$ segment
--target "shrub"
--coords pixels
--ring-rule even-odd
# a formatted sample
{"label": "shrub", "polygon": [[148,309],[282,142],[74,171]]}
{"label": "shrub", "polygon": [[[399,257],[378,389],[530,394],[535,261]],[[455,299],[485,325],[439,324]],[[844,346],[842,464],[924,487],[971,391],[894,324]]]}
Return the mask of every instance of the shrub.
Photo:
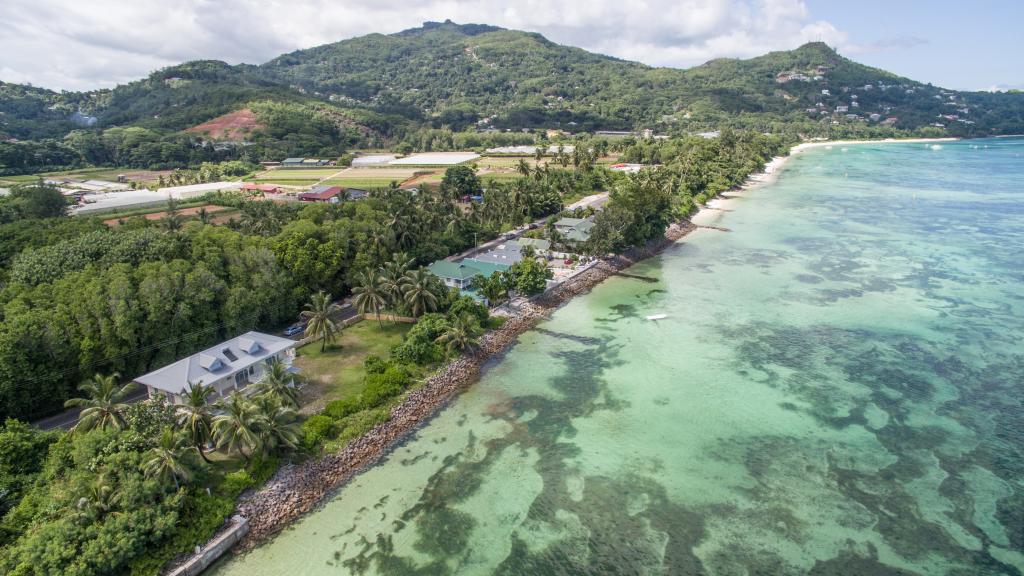
{"label": "shrub", "polygon": [[192,551],[195,546],[205,543],[223,524],[234,509],[234,498],[229,496],[209,495],[204,491],[198,489],[191,492],[186,500],[185,505],[173,530],[159,546],[133,559],[129,564],[131,576],[155,576],[160,573],[163,567],[171,558],[180,553]]}
{"label": "shrub", "polygon": [[447,330],[450,325],[449,320],[443,315],[435,313],[429,313],[422,316],[406,335],[404,342],[392,348],[392,358],[400,363],[423,365],[439,361],[444,357],[443,349],[434,343],[435,339]]}
{"label": "shrub", "polygon": [[384,407],[374,409],[361,411],[346,418],[339,423],[340,430],[336,439],[327,445],[327,451],[336,451],[341,449],[351,440],[364,434],[378,424],[384,422],[389,418],[390,412],[388,408]]}
{"label": "shrub", "polygon": [[226,474],[217,489],[217,493],[233,498],[246,490],[255,486],[255,481],[247,470],[242,469]]}
{"label": "shrub", "polygon": [[377,407],[391,398],[401,394],[409,383],[410,377],[407,369],[402,365],[388,367],[382,374],[370,374],[366,376],[366,385],[361,396],[363,405],[368,408]]}
{"label": "shrub", "polygon": [[388,362],[376,355],[369,355],[364,361],[364,368],[368,374],[379,374],[384,372],[388,366]]}
{"label": "shrub", "polygon": [[425,365],[440,361],[444,356],[443,348],[432,341],[426,341],[410,340],[397,345],[392,348],[392,357],[399,362],[420,365]]}
{"label": "shrub", "polygon": [[447,313],[447,318],[457,318],[467,313],[476,318],[481,324],[487,321],[489,315],[488,308],[467,296],[462,296],[452,304]]}
{"label": "shrub", "polygon": [[276,472],[280,465],[280,461],[278,457],[274,456],[262,456],[253,459],[246,468],[253,479],[256,486],[262,485]]}
{"label": "shrub", "polygon": [[357,398],[348,398],[334,401],[327,404],[322,413],[335,420],[340,420],[363,409],[361,401]]}
{"label": "shrub", "polygon": [[503,326],[507,320],[507,317],[503,316],[490,316],[484,325],[487,329],[491,329],[491,330],[499,328]]}
{"label": "shrub", "polygon": [[310,417],[302,424],[303,444],[307,449],[312,450],[333,437],[336,431],[335,421],[329,416],[319,414]]}

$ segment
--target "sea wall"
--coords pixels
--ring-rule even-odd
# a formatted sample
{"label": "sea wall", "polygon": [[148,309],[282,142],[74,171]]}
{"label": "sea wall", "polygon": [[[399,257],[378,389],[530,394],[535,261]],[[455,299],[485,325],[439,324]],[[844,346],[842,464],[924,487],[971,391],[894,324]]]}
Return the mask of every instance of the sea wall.
{"label": "sea wall", "polygon": [[372,465],[404,438],[426,422],[461,390],[476,381],[482,366],[488,359],[509,347],[519,335],[534,327],[539,320],[573,297],[588,291],[602,281],[641,260],[655,255],[694,229],[694,225],[684,221],[670,226],[664,236],[646,245],[603,260],[517,308],[503,326],[482,336],[478,351],[472,355],[464,355],[446,364],[421,387],[412,391],[391,411],[390,418],[348,444],[341,452],[281,468],[261,490],[242,497],[236,511],[249,520],[249,531],[237,550],[248,549],[264,541],[310,510],[361,470]]}
{"label": "sea wall", "polygon": [[225,527],[196,554],[169,572],[167,576],[195,576],[201,573],[235,545],[249,532],[249,524],[246,518],[236,515],[228,521]]}

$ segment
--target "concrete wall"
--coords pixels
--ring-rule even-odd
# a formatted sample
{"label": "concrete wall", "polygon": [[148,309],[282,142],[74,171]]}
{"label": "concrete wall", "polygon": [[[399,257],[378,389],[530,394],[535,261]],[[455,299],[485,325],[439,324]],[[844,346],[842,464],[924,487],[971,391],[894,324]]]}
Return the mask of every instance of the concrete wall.
{"label": "concrete wall", "polygon": [[249,523],[244,517],[236,515],[229,520],[230,527],[207,543],[200,552],[174,570],[169,572],[167,576],[196,576],[202,572],[228,551],[249,532]]}

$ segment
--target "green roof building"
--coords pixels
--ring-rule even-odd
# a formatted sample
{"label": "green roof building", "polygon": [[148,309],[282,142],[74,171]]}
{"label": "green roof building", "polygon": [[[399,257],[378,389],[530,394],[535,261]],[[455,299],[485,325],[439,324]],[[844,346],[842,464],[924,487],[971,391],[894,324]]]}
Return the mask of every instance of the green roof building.
{"label": "green roof building", "polygon": [[575,243],[580,243],[585,242],[590,238],[591,231],[595,224],[592,218],[581,219],[577,218],[562,218],[555,223],[556,230],[568,241]]}
{"label": "green roof building", "polygon": [[463,290],[470,288],[476,276],[489,277],[496,272],[507,270],[508,265],[477,261],[473,259],[465,259],[460,262],[452,262],[444,260],[438,260],[427,267],[429,271],[442,279],[445,285]]}

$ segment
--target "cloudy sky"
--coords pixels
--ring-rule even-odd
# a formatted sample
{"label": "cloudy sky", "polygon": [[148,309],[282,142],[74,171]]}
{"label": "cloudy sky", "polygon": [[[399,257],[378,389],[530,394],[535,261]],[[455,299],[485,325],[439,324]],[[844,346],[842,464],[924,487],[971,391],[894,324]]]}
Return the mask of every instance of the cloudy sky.
{"label": "cloudy sky", "polygon": [[1018,29],[1024,12],[1020,0],[974,0],[970,3],[948,0],[632,0],[357,0],[3,0],[0,12],[0,80],[71,90],[108,87],[145,76],[155,69],[193,59],[218,59],[233,63],[261,63],[283,53],[373,32],[392,33],[430,20],[483,23],[540,32],[555,41],[653,65],[688,67],[716,57],[748,57],[814,40],[825,40],[849,57],[926,82],[962,90],[1024,85],[1024,66],[1017,61],[1024,48]]}

